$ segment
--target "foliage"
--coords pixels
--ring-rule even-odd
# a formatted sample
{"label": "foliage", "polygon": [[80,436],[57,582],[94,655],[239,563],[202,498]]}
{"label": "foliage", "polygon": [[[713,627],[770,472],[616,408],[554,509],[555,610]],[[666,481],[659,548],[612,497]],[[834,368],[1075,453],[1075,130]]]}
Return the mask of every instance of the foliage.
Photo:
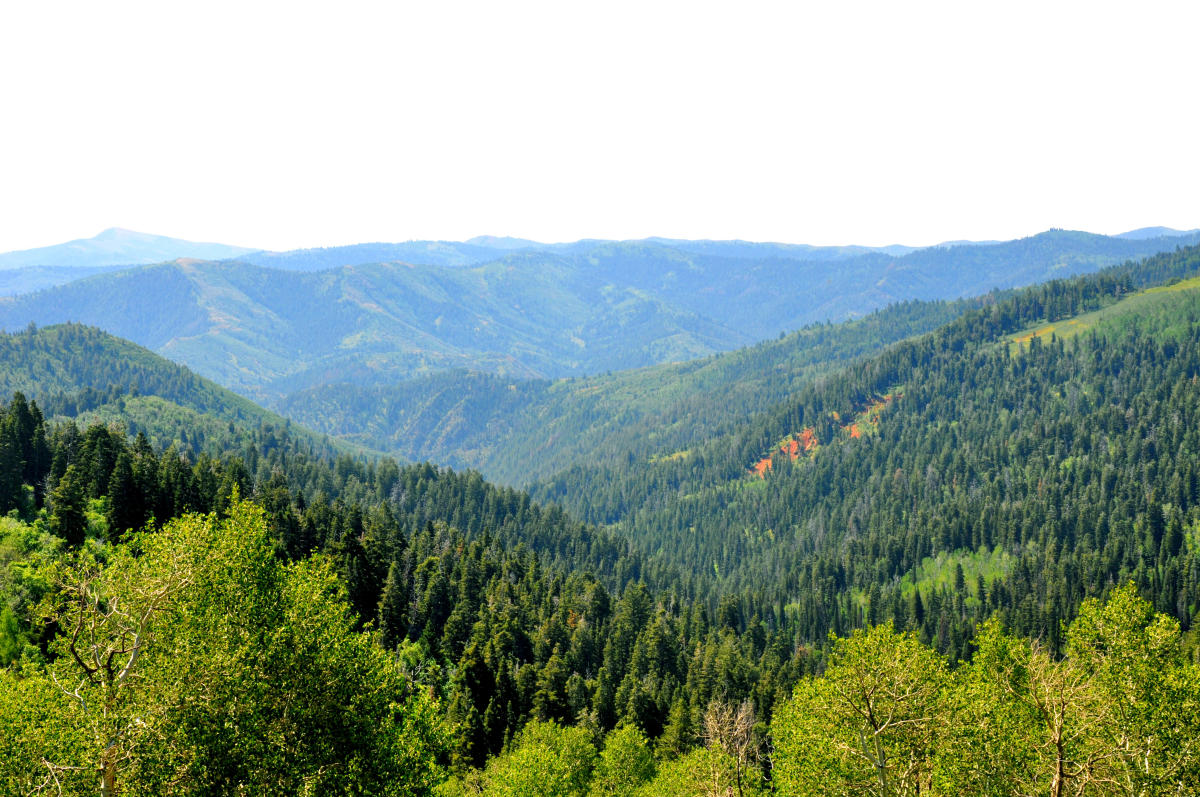
{"label": "foliage", "polygon": [[641,797],[744,797],[760,792],[750,784],[743,784],[739,791],[736,759],[719,749],[697,748],[682,756],[662,764],[655,779],[635,793]]}
{"label": "foliage", "polygon": [[360,452],[357,447],[330,442],[146,349],[93,328],[74,323],[39,328],[34,325],[13,334],[0,334],[0,395],[21,394],[32,398],[42,407],[35,421],[72,418],[81,425],[121,423],[130,434],[145,433],[157,449],[174,445],[193,454],[206,453],[215,457],[248,445],[258,446],[262,435],[285,433],[326,456]]}
{"label": "foliage", "polygon": [[579,727],[563,727],[551,722],[535,721],[526,726],[516,739],[512,750],[491,760],[483,776],[483,794],[505,797],[585,797],[595,763],[596,752],[587,729]]}
{"label": "foliage", "polygon": [[778,794],[948,794],[1148,795],[1194,793],[1200,786],[1200,751],[1196,743],[1197,665],[1179,655],[1180,632],[1174,620],[1153,611],[1130,584],[1114,591],[1107,602],[1087,601],[1069,630],[1068,656],[1059,659],[1036,642],[1009,635],[993,619],[981,627],[972,661],[951,673],[935,652],[883,625],[835,642],[825,675],[801,682],[791,700],[778,709],[772,730],[775,747],[774,784]]}
{"label": "foliage", "polygon": [[630,797],[642,785],[653,779],[655,772],[655,765],[649,742],[643,732],[635,726],[623,725],[610,732],[604,739],[604,747],[600,754],[589,792],[590,797]]}
{"label": "foliage", "polygon": [[[325,562],[287,565],[275,557],[262,512],[244,504],[233,506],[228,520],[190,515],[116,547],[102,568],[85,554],[64,572],[63,588],[52,600],[50,619],[61,628],[50,665],[6,676],[3,722],[22,744],[1,766],[12,783],[49,779],[78,794],[99,780],[102,794],[231,793],[246,789],[260,793],[427,793],[438,778],[436,761],[445,739],[428,694],[412,689],[391,658],[355,628],[334,575]],[[43,712],[31,736],[31,711]]]}
{"label": "foliage", "polygon": [[[127,433],[117,408],[173,414],[162,398],[108,392],[106,423],[57,422],[20,393],[0,412],[0,772],[8,791],[103,786],[128,793],[341,792],[749,794],[771,789],[784,793],[1176,794],[1197,791],[1200,682],[1192,637],[1200,598],[1200,561],[1191,540],[1200,521],[1200,402],[1200,290],[1184,281],[1165,291],[1136,292],[1148,279],[1187,277],[1200,263],[1192,250],[1000,297],[946,327],[796,390],[783,405],[682,455],[573,470],[541,489],[607,529],[466,472],[340,455],[270,423],[230,424],[198,410],[172,427],[189,439]],[[811,429],[821,444],[801,458],[780,457],[768,479],[749,478],[747,466],[797,429]],[[1103,308],[1070,342],[1036,337],[1013,355],[1009,335]],[[872,434],[853,436],[845,426],[868,407],[879,417]]]}
{"label": "foliage", "polygon": [[774,779],[778,793],[789,795],[828,794],[865,794],[886,796],[915,795],[928,791],[931,773],[929,764],[936,734],[946,713],[942,697],[949,676],[944,660],[909,635],[897,635],[890,626],[881,625],[834,642],[824,676],[806,680],[797,686],[793,699],[778,712],[772,728],[775,742]]}

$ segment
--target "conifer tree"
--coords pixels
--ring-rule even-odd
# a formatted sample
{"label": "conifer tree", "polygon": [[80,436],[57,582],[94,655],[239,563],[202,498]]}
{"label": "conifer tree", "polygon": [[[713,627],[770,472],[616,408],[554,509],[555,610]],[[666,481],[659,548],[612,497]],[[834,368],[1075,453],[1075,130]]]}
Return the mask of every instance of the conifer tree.
{"label": "conifer tree", "polygon": [[383,643],[386,648],[391,649],[400,643],[408,635],[408,613],[409,599],[406,580],[402,578],[398,563],[393,561],[389,567],[378,609],[378,621]]}
{"label": "conifer tree", "polygon": [[108,530],[110,541],[117,542],[126,531],[139,529],[145,521],[143,498],[137,487],[131,458],[127,452],[123,451],[119,454],[110,478],[107,492],[109,503],[107,514]]}
{"label": "conifer tree", "polygon": [[66,470],[53,492],[50,501],[51,508],[49,526],[51,532],[66,541],[68,545],[76,547],[82,544],[86,536],[87,522],[85,511],[87,501],[85,487],[75,466],[71,465]]}

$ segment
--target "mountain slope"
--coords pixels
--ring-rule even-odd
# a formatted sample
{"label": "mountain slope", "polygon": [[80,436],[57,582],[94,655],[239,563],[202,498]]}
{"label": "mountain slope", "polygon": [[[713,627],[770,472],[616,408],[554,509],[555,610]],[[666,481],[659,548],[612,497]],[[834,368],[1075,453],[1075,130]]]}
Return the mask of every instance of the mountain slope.
{"label": "mountain slope", "polygon": [[962,301],[957,303],[906,303],[839,325],[817,325],[756,346],[687,362],[557,381],[516,379],[475,372],[446,372],[390,385],[331,384],[298,391],[271,406],[314,429],[414,460],[427,459],[457,467],[478,468],[487,478],[514,485],[547,477],[576,463],[614,463],[674,454],[778,404],[804,384],[905,337],[930,331],[979,303]]}
{"label": "mountain slope", "polygon": [[[1023,681],[1024,643],[986,631],[997,656],[976,656],[978,667],[999,667],[993,694],[967,665],[951,686],[955,706],[968,691],[985,719],[996,716],[990,694],[1002,701],[1103,678],[1127,696],[1124,680],[1063,664],[1064,629],[1085,598],[1102,596],[1125,583],[1153,604],[1114,599],[1111,614],[1093,603],[1083,625],[1103,623],[1093,651],[1108,656],[1107,639],[1133,640],[1138,670],[1160,674],[1166,650],[1172,699],[1194,703],[1194,671],[1176,666],[1192,654],[1169,620],[1151,617],[1150,606],[1193,630],[1200,608],[1200,387],[1200,249],[1191,249],[1093,275],[1023,290],[833,376],[799,386],[784,404],[678,456],[567,473],[548,487],[586,513],[606,516],[625,542],[530,501],[528,495],[491,488],[475,474],[459,476],[424,466],[283,460],[247,467],[237,460],[189,464],[145,450],[125,449],[128,476],[151,474],[158,501],[205,511],[227,508],[235,487],[265,504],[271,541],[282,556],[327,552],[360,619],[372,618],[419,687],[442,688],[460,762],[475,763],[507,746],[527,719],[561,724],[587,717],[579,736],[618,726],[645,728],[664,751],[699,728],[707,707],[742,704],[768,722],[776,702],[805,674],[821,671],[848,684],[847,665],[877,673],[880,657],[911,666],[915,642],[863,649],[852,657],[818,651],[825,634],[878,624],[889,640],[902,628],[956,661],[970,656],[978,623],[992,616],[1014,633],[1036,638],[1036,673]],[[48,472],[80,453],[55,488],[86,475],[93,501],[121,506],[119,470],[100,444],[75,452],[65,432],[40,464]],[[1108,693],[1080,687],[1068,697],[1109,724]],[[50,347],[75,354],[60,372],[105,368],[92,346]],[[1018,758],[1040,742],[1032,732],[1013,751]],[[24,691],[6,701],[28,716]],[[32,344],[12,357],[20,365],[38,351]],[[24,611],[12,633],[34,631]],[[10,474],[24,465],[7,445]],[[121,435],[98,428],[91,441]],[[975,732],[971,716],[954,727]]]}
{"label": "mountain slope", "polygon": [[585,240],[564,244],[540,244],[516,240],[510,249],[444,242],[412,242],[408,244],[377,244],[286,253],[258,253],[247,256],[246,261],[274,267],[304,269],[397,260],[419,264],[459,266],[501,261],[518,247],[525,262],[544,262],[549,269],[564,263],[591,277],[624,288],[632,288],[681,309],[744,332],[752,339],[763,339],[813,323],[857,317],[899,301],[953,299],[1090,271],[1127,260],[1200,242],[1197,231],[1173,234],[1165,228],[1126,238],[1056,230],[1010,242],[966,242],[919,249],[908,247],[828,247],[735,241],[688,241],[654,238],[638,241]]}
{"label": "mountain slope", "polygon": [[65,284],[109,271],[118,270],[123,266],[29,266],[24,267],[0,270],[0,296],[13,296],[42,290]]}
{"label": "mountain slope", "polygon": [[117,228],[110,228],[91,238],[76,240],[61,244],[0,254],[0,270],[36,266],[95,267],[99,266],[149,264],[182,257],[201,259],[223,259],[236,257],[256,250],[214,243],[200,243]]}
{"label": "mountain slope", "polygon": [[[474,467],[502,482],[521,485],[577,463],[603,464],[674,454],[781,401],[807,379],[912,334],[926,333],[953,316],[940,307],[912,305],[871,317],[866,327],[810,328],[781,340],[700,362],[660,366],[633,373],[618,373],[552,383],[474,373],[432,375],[394,385],[324,384],[288,396],[273,406],[315,428],[419,460],[426,457],[458,467]],[[905,290],[928,291],[962,285],[984,273],[988,280],[1007,283],[1029,280],[1042,269],[1054,272],[1088,268],[1141,246],[1083,233],[1056,231],[992,247],[982,244],[924,250],[891,261],[889,280]],[[717,292],[759,270],[786,266],[771,260],[749,262],[708,254],[715,252],[783,249],[779,245],[732,242],[651,242],[592,242],[565,246],[582,268],[682,303],[701,301],[723,304],[712,297],[689,296],[684,286],[692,282]],[[819,295],[820,290],[786,291],[787,277],[774,272],[754,278],[771,289],[747,288],[759,294],[751,306],[777,305],[777,316],[795,311],[796,295]],[[874,259],[850,256],[831,265],[792,263],[790,269],[869,267]],[[706,305],[697,308],[714,313],[738,311]],[[838,301],[861,301],[847,294]],[[1160,241],[1148,247],[1171,245]]]}
{"label": "mountain slope", "polygon": [[239,263],[201,263],[185,261],[100,276],[29,296],[0,300],[0,326],[19,329],[32,319],[42,324],[73,320],[93,324],[154,349],[248,395],[271,396],[334,380],[378,381],[464,366],[529,376],[556,376],[687,359],[750,342],[749,337],[669,306],[634,289],[619,287],[555,260],[518,254],[484,266],[457,268],[380,264],[312,273],[279,272]]}
{"label": "mountain slope", "polygon": [[977,244],[921,249],[897,258],[874,252],[832,261],[767,258],[748,260],[696,254],[642,243],[610,243],[578,256],[580,267],[597,269],[612,279],[645,291],[675,305],[762,339],[812,323],[857,317],[899,301],[953,299],[1094,271],[1106,266],[1200,242],[1200,234],[1130,240],[1062,230],[1053,230],[1027,238],[996,244]]}
{"label": "mountain slope", "polygon": [[[618,529],[639,549],[668,563],[689,562],[702,589],[737,590],[768,584],[816,634],[891,615],[915,626],[936,637],[940,613],[952,627],[965,612],[928,604],[949,581],[965,580],[970,598],[996,611],[1021,634],[1057,629],[1082,598],[1131,579],[1187,626],[1200,609],[1200,551],[1184,533],[1200,522],[1200,388],[1200,249],[1194,248],[1095,275],[1029,289],[827,380],[804,388],[778,409],[675,458],[621,467],[576,467],[543,484],[534,495],[560,502],[578,516]],[[1051,326],[1079,329],[1068,342],[1049,338]],[[1140,286],[1181,278],[1186,281],[1129,297]],[[912,608],[916,588],[923,590],[922,608]],[[752,469],[765,456],[773,465]]]}
{"label": "mountain slope", "polygon": [[403,243],[368,243],[345,246],[292,250],[280,252],[261,251],[248,253],[237,257],[241,261],[265,267],[293,271],[316,271],[348,266],[390,262],[403,262],[422,265],[453,266],[475,265],[499,259],[515,249],[529,248],[521,246],[488,246],[471,242],[414,241]]}

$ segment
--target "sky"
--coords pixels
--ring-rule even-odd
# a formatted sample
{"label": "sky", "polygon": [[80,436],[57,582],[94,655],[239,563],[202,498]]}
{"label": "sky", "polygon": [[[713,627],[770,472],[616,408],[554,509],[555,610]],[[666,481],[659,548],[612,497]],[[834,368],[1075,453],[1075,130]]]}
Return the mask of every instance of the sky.
{"label": "sky", "polygon": [[0,251],[54,244],[116,226],[183,238],[273,249],[419,239],[460,240],[483,234],[560,241],[584,238],[732,238],[818,244],[925,245],[953,239],[1010,239],[1054,227],[1114,233],[1144,226],[1200,227],[1200,70],[1194,57],[1200,3],[947,2],[486,2],[93,2],[3,3],[0,23]]}

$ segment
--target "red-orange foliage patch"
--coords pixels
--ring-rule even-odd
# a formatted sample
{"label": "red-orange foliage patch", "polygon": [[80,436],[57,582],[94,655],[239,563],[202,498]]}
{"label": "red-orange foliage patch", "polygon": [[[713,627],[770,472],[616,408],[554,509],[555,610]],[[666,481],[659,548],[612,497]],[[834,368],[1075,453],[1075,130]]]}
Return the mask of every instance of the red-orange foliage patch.
{"label": "red-orange foliage patch", "polygon": [[[867,405],[851,422],[840,427],[847,432],[852,439],[862,438],[863,432],[863,423],[867,423],[876,428],[880,422],[880,414],[885,407],[895,399],[901,397],[902,393],[886,393],[879,399]],[[793,462],[798,460],[801,455],[811,453],[819,447],[820,442],[813,427],[806,427],[797,435],[792,435],[779,448],[779,452],[787,454]],[[765,480],[767,472],[773,470],[772,458],[767,457],[752,465],[751,472]],[[836,411],[831,411],[830,416],[839,424],[843,417]]]}
{"label": "red-orange foliage patch", "polygon": [[[792,461],[797,461],[802,453],[808,453],[816,449],[820,443],[813,427],[807,427],[796,437],[791,437],[779,447],[779,451],[789,456]],[[772,458],[768,457],[759,461],[752,466],[751,471],[760,477],[765,479],[767,472],[773,469]]]}

